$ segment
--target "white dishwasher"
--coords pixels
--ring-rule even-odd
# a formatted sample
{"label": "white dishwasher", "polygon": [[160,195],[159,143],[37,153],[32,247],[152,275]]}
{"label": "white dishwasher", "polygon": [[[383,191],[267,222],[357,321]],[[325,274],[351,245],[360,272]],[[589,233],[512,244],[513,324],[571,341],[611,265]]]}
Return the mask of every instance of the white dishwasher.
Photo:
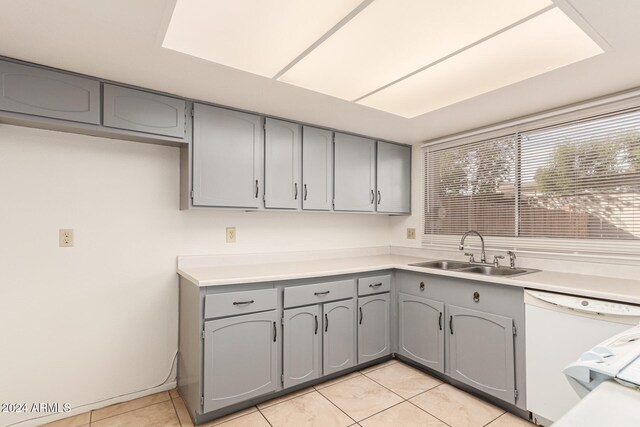
{"label": "white dishwasher", "polygon": [[562,372],[565,367],[576,360],[584,351],[640,322],[640,307],[634,305],[533,290],[525,290],[526,358],[526,389],[527,409],[533,413],[534,421],[542,425],[548,425],[558,419],[579,402],[579,398]]}

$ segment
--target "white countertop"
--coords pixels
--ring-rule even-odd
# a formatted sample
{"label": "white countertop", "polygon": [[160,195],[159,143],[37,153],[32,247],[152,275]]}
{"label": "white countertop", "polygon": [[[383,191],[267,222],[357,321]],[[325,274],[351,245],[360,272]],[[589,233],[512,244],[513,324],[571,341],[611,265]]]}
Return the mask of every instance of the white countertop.
{"label": "white countertop", "polygon": [[431,259],[389,254],[384,255],[353,256],[331,259],[305,260],[292,262],[276,262],[235,265],[201,266],[193,267],[183,266],[178,268],[178,274],[194,284],[201,287],[278,281],[368,272],[392,269],[398,269],[474,280],[506,285],[564,293],[631,303],[640,304],[640,280],[634,280],[548,271],[541,271],[515,277],[505,277],[487,276],[479,274],[414,267],[408,264],[427,261]]}

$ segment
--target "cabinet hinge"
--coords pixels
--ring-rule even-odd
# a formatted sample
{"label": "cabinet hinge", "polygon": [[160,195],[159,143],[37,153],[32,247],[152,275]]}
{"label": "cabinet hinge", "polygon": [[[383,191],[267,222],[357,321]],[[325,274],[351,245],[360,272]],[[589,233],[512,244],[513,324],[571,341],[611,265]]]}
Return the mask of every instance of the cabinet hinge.
{"label": "cabinet hinge", "polygon": [[203,341],[205,338],[205,332],[203,329],[201,332],[201,337]]}
{"label": "cabinet hinge", "polygon": [[192,105],[191,112],[191,117],[194,117],[194,108]]}
{"label": "cabinet hinge", "polygon": [[517,334],[517,328],[514,324],[512,327],[512,329],[513,335],[516,336]]}
{"label": "cabinet hinge", "polygon": [[514,391],[514,399],[517,400],[519,396],[519,393],[517,389],[515,390]]}
{"label": "cabinet hinge", "polygon": [[193,199],[194,197],[194,192],[192,189],[190,192],[190,198]]}
{"label": "cabinet hinge", "polygon": [[201,396],[200,401],[201,406],[205,405],[204,404],[204,396]]}
{"label": "cabinet hinge", "polygon": [[281,374],[280,378],[281,380],[281,385],[284,385],[284,374]]}

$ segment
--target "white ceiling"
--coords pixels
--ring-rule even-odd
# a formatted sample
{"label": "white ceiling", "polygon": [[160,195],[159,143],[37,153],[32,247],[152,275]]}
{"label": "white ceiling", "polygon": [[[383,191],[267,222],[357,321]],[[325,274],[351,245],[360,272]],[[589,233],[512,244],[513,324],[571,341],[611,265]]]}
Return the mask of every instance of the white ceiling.
{"label": "white ceiling", "polygon": [[[0,0],[0,55],[11,57],[238,108],[398,141],[413,143],[640,86],[640,27],[636,24],[640,16],[640,3],[636,0],[553,0],[563,11],[600,43],[610,46],[605,53],[534,77],[521,76],[526,79],[495,90],[484,82],[462,82],[476,86],[478,95],[409,119],[283,82],[212,62],[161,47],[176,0],[60,0],[44,2],[40,0]],[[360,2],[331,0],[344,8],[319,17],[327,28],[347,9]],[[380,78],[373,70],[361,82],[354,70],[354,84],[346,86],[347,90],[366,91],[370,82]],[[299,47],[305,45],[318,34],[300,27]],[[266,74],[279,67],[285,59],[270,58],[264,62]],[[245,35],[253,41],[259,29],[255,21],[247,21],[247,31],[255,27],[255,33]],[[373,67],[356,59],[347,65],[357,71],[359,66]],[[260,54],[259,50],[246,49],[248,57]],[[453,96],[459,88],[443,91],[444,95]],[[242,55],[229,51],[230,58],[242,59]],[[384,28],[385,33],[396,34],[392,28]],[[291,42],[293,50],[300,48]],[[523,51],[523,60],[529,56]]]}

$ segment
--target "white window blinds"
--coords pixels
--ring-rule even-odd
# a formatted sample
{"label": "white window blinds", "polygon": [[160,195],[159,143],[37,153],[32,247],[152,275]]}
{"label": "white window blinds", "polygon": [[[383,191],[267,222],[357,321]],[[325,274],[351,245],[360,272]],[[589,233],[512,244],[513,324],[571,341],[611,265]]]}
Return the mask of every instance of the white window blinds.
{"label": "white window blinds", "polygon": [[470,142],[428,146],[425,150],[425,235],[459,235],[472,228],[489,236],[627,241],[640,239],[640,109],[632,109],[535,129],[514,131],[502,136]]}

